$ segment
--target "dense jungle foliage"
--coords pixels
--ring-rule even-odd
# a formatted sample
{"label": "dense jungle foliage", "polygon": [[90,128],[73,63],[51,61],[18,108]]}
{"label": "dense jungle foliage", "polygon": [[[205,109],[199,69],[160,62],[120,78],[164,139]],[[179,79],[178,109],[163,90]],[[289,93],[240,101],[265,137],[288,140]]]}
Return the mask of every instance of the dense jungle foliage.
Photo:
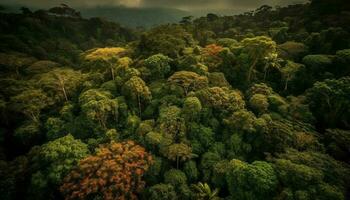
{"label": "dense jungle foliage", "polygon": [[100,18],[83,19],[78,12],[66,5],[34,11],[22,7],[22,14],[0,13],[0,199],[44,199],[99,199],[192,200],[343,200],[350,198],[350,6],[346,0],[314,0],[309,3],[273,8],[268,5],[237,16],[220,16],[212,14],[200,18],[184,17],[179,23],[161,25],[145,31],[132,30]]}

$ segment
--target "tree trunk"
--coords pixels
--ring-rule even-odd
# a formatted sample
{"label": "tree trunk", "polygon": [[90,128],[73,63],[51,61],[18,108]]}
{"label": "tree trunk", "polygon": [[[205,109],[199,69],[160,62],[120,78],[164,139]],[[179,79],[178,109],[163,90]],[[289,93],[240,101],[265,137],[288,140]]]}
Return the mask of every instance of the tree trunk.
{"label": "tree trunk", "polygon": [[112,80],[115,80],[114,71],[113,66],[111,66],[110,69],[111,70]]}
{"label": "tree trunk", "polygon": [[138,94],[137,93],[138,101],[139,115],[140,119],[141,117],[141,104],[140,95]]}
{"label": "tree trunk", "polygon": [[97,117],[100,123],[100,124],[104,130],[108,130],[107,129],[106,125],[100,114],[98,114]]}
{"label": "tree trunk", "polygon": [[16,67],[16,74],[18,79],[20,79],[20,75],[18,67]]}
{"label": "tree trunk", "polygon": [[104,131],[105,130],[107,130],[106,124],[102,121],[101,120]]}
{"label": "tree trunk", "polygon": [[117,124],[118,120],[118,113],[119,115],[118,109],[115,109],[115,121]]}
{"label": "tree trunk", "polygon": [[253,71],[254,70],[258,60],[256,57],[253,62],[248,71],[247,80],[249,82],[250,82]]}
{"label": "tree trunk", "polygon": [[188,87],[183,87],[185,94],[186,97],[188,93]]}
{"label": "tree trunk", "polygon": [[268,68],[266,68],[266,70],[264,72],[264,79],[263,80],[265,81],[267,76],[268,70]]}
{"label": "tree trunk", "polygon": [[64,81],[59,77],[61,76],[57,76],[59,84],[63,93],[65,99],[68,103],[68,99],[66,91]]}
{"label": "tree trunk", "polygon": [[62,90],[66,101],[68,102],[68,99],[66,91],[64,86],[62,86]]}
{"label": "tree trunk", "polygon": [[179,169],[179,156],[176,156],[176,161],[177,169]]}
{"label": "tree trunk", "polygon": [[38,122],[38,121],[37,117],[32,113],[34,112],[30,112],[31,117],[34,122]]}
{"label": "tree trunk", "polygon": [[288,90],[288,84],[289,80],[288,79],[285,81],[285,85],[284,89],[285,91]]}

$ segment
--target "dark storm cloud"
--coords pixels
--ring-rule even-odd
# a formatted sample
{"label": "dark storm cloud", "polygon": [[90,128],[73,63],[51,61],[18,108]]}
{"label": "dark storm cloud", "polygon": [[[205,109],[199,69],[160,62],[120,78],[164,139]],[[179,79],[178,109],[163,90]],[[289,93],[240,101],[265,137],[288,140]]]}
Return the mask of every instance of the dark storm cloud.
{"label": "dark storm cloud", "polygon": [[196,9],[194,10],[202,9],[206,10],[215,9],[252,9],[265,4],[272,5],[283,5],[304,2],[308,0],[0,0],[0,4],[17,4],[29,6],[46,7],[58,5],[61,3],[65,3],[69,5],[74,7],[91,6],[104,6],[109,5],[113,6],[118,5],[122,5],[130,7],[168,7],[184,9],[191,10]]}

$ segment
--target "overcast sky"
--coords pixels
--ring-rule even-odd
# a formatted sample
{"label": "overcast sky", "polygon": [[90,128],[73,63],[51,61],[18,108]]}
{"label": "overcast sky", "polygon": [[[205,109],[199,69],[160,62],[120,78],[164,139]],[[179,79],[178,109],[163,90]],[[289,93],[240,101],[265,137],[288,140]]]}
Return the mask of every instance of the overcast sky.
{"label": "overcast sky", "polygon": [[254,9],[262,5],[266,4],[274,6],[277,5],[285,5],[305,2],[308,0],[0,0],[0,4],[18,4],[33,7],[47,8],[47,7],[59,5],[61,3],[65,3],[73,7],[83,7],[87,6],[91,7],[96,6],[116,6],[120,5],[130,7],[165,7],[176,8],[186,10],[201,10],[199,9],[207,10],[232,9],[249,10]]}

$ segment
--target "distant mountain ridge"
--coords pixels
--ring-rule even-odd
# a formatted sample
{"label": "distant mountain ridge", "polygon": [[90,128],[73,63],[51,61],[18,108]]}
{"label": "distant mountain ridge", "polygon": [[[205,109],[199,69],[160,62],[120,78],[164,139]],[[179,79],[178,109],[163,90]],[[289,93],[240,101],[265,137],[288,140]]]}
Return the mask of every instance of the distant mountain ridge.
{"label": "distant mountain ridge", "polygon": [[177,9],[165,8],[131,8],[119,6],[113,7],[107,6],[109,7],[104,7],[82,8],[77,8],[77,10],[81,11],[83,17],[87,18],[92,17],[103,17],[109,20],[114,21],[126,26],[131,27],[150,27],[155,26],[160,24],[169,23],[180,22],[181,18],[185,16],[190,15],[190,13],[182,10]]}
{"label": "distant mountain ridge", "polygon": [[[100,17],[105,18],[111,21],[116,22],[124,26],[134,28],[139,27],[143,27],[148,28],[163,24],[170,23],[175,23],[179,22],[182,18],[186,16],[190,16],[199,17],[204,16],[209,13],[215,13],[221,15],[233,15],[247,11],[238,9],[234,10],[230,9],[224,10],[214,10],[208,11],[204,10],[188,11],[178,9],[170,8],[155,7],[143,8],[134,8],[122,6],[99,6],[97,7],[81,7],[73,8],[80,12],[84,18]],[[6,5],[3,7],[7,8],[2,12],[6,12],[19,13],[20,11],[21,5]],[[32,10],[44,9],[46,10],[50,8],[28,7]]]}
{"label": "distant mountain ridge", "polygon": [[142,26],[147,28],[162,24],[171,23],[176,23],[180,21],[183,17],[187,16],[191,16],[198,17],[205,16],[209,13],[214,13],[220,15],[226,15],[230,16],[241,13],[245,12],[248,10],[238,9],[214,10],[201,10],[187,11],[178,9],[170,8],[155,7],[145,8],[134,8],[119,6],[113,6],[115,7],[107,6],[102,7],[78,8],[76,9],[82,12],[83,17],[87,18],[92,17],[104,17],[108,19],[129,27],[140,27]]}
{"label": "distant mountain ridge", "polygon": [[[143,27],[147,28],[162,24],[169,23],[174,23],[178,22],[185,16],[191,15],[191,13],[186,11],[170,8],[154,8],[156,7],[148,8],[134,8],[122,6],[99,6],[97,7],[78,7],[74,9],[80,12],[84,18],[101,17],[128,27]],[[3,12],[19,13],[21,12],[20,8],[23,7],[20,5],[5,5]],[[50,8],[45,8],[29,7],[29,9],[34,10],[42,9],[46,10]]]}

